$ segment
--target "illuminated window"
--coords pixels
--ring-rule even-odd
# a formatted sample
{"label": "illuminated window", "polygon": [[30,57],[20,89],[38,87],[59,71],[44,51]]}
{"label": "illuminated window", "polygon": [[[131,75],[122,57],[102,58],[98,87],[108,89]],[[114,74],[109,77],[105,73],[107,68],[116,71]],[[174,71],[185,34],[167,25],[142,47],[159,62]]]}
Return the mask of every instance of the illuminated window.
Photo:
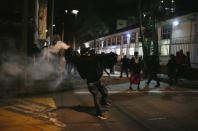
{"label": "illuminated window", "polygon": [[116,54],[120,55],[120,48],[117,48],[116,50]]}
{"label": "illuminated window", "polygon": [[165,56],[169,55],[170,41],[169,39],[165,39],[167,40],[162,40],[160,44],[160,51],[161,55]]}
{"label": "illuminated window", "polygon": [[126,54],[126,48],[123,48],[123,53]]}
{"label": "illuminated window", "polygon": [[134,47],[131,47],[129,50],[129,54],[132,55],[134,54]]}

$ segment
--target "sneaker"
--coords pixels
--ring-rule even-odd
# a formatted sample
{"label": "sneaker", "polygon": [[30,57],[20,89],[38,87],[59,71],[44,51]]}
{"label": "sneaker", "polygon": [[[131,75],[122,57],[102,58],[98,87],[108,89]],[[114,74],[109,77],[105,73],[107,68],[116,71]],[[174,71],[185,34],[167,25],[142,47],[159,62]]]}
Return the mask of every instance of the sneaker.
{"label": "sneaker", "polygon": [[102,102],[100,102],[101,106],[106,107],[110,107],[112,105],[108,102],[104,103]]}
{"label": "sneaker", "polygon": [[131,93],[129,92],[133,91],[132,87],[129,87],[129,90],[128,88],[127,93]]}
{"label": "sneaker", "polygon": [[97,115],[97,117],[103,120],[106,120],[108,118],[106,117],[105,116],[101,114],[102,115]]}
{"label": "sneaker", "polygon": [[128,90],[133,91],[133,88],[130,86]]}

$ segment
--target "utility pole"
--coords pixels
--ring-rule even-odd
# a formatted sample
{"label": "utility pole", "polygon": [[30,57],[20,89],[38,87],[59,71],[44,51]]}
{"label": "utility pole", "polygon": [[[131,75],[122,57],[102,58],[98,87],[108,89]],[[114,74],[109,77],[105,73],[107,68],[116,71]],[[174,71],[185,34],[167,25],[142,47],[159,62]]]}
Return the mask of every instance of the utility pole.
{"label": "utility pole", "polygon": [[62,41],[64,41],[64,22],[62,22]]}
{"label": "utility pole", "polygon": [[[144,44],[146,44],[144,40],[143,28],[142,23],[142,13],[143,15],[142,10],[142,0],[140,0],[138,1],[138,5],[139,19],[139,32],[138,39],[140,37],[141,42],[142,42],[143,56],[144,61],[146,61],[146,60],[148,53],[147,48],[146,50],[146,45]],[[138,41],[139,43],[139,40]]]}
{"label": "utility pole", "polygon": [[51,0],[51,12],[50,16],[51,14],[50,19],[50,25],[49,29],[50,41],[50,46],[53,42],[53,31],[54,17],[54,0]]}
{"label": "utility pole", "polygon": [[23,11],[23,16],[22,21],[23,25],[22,36],[22,43],[20,48],[20,52],[25,55],[26,53],[27,55],[27,50],[28,36],[28,11],[29,13],[28,8],[29,1],[27,0],[23,0],[23,8],[24,6]]}

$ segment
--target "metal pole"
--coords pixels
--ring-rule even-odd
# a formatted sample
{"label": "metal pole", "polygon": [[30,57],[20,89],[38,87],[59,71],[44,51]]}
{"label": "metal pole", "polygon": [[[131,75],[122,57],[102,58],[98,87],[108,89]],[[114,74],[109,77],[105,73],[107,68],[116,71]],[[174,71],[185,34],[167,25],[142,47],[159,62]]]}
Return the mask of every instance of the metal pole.
{"label": "metal pole", "polygon": [[77,14],[75,14],[74,26],[75,30],[73,38],[73,48],[75,51],[76,47],[76,37],[75,39],[76,31],[76,24],[77,18]]}
{"label": "metal pole", "polygon": [[62,41],[64,41],[64,22],[62,22]]}
{"label": "metal pole", "polygon": [[54,0],[51,0],[51,14],[50,27],[50,46],[53,42],[53,31],[54,17]]}

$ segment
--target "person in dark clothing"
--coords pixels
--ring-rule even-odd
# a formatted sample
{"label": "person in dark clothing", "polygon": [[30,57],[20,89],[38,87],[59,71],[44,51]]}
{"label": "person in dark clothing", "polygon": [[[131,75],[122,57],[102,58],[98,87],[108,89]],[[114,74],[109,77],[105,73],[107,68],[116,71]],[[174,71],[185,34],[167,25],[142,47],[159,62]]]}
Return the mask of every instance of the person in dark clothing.
{"label": "person in dark clothing", "polygon": [[[108,54],[108,58],[107,56],[104,60],[105,65],[104,66],[104,70],[110,78],[110,74],[113,74],[114,72],[114,66],[117,62],[117,59],[114,58],[117,58],[118,55],[116,53],[112,52],[111,52],[109,53]],[[110,73],[106,70],[107,69],[111,70],[110,71]]]}
{"label": "person in dark clothing", "polygon": [[156,80],[157,83],[155,87],[159,87],[160,86],[160,82],[158,77],[157,76],[159,65],[157,64],[159,64],[157,60],[157,56],[153,55],[151,57],[150,55],[147,65],[148,65],[148,69],[149,77],[145,87],[147,89],[148,88],[151,81],[152,80]]}
{"label": "person in dark clothing", "polygon": [[129,60],[126,55],[121,59],[122,64],[121,67],[121,71],[120,76],[122,79],[123,73],[124,72],[125,72],[127,76],[128,79],[128,72],[129,64]]}
{"label": "person in dark clothing", "polygon": [[[108,91],[105,85],[101,82],[101,78],[103,74],[104,68],[106,68],[107,63],[105,62],[117,64],[114,62],[117,61],[117,54],[112,55],[112,53],[110,54],[97,54],[87,55],[85,52],[85,55],[78,55],[70,48],[65,51],[65,56],[66,60],[70,60],[75,66],[81,78],[87,81],[87,84],[89,92],[92,94],[96,113],[95,115],[99,118],[102,119],[107,119],[103,114],[102,106],[103,107],[107,108],[106,107],[110,106],[110,104],[108,101]],[[101,96],[101,98],[99,101],[99,96]],[[113,62],[110,61],[113,60]],[[115,57],[113,58],[110,57]]]}
{"label": "person in dark clothing", "polygon": [[177,71],[177,66],[176,62],[175,57],[174,55],[170,55],[170,58],[167,65],[168,74],[169,80],[169,85],[171,86],[173,83],[173,77],[175,79],[175,83],[177,83],[177,73],[176,75]]}
{"label": "person in dark clothing", "polygon": [[185,69],[186,65],[185,64],[185,60],[186,56],[183,54],[183,50],[180,50],[180,51],[176,53],[176,60],[178,71],[177,75],[178,77],[182,77],[185,76],[185,72],[186,74]]}
{"label": "person in dark clothing", "polygon": [[188,70],[191,68],[190,56],[190,52],[188,52],[190,51],[186,52],[186,61],[185,59],[186,63]]}
{"label": "person in dark clothing", "polygon": [[131,74],[130,83],[129,90],[133,90],[132,88],[132,84],[136,84],[138,85],[137,90],[140,90],[139,85],[140,85],[141,75],[143,67],[143,63],[142,58],[138,56],[138,52],[135,52],[134,54],[134,58],[133,56],[130,62],[130,68]]}

